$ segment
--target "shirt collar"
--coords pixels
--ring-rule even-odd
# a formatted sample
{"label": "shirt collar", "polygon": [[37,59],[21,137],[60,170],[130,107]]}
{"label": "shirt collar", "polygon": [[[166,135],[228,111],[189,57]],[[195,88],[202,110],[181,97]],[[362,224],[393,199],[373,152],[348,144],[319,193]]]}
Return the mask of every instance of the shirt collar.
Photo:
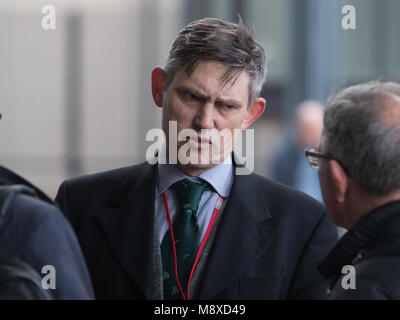
{"label": "shirt collar", "polygon": [[187,175],[182,171],[174,164],[158,164],[158,168],[157,173],[158,173],[157,182],[157,191],[158,195],[160,195],[176,182],[184,179],[188,179],[195,180],[200,178],[208,182],[216,191],[219,195],[225,198],[228,197],[233,180],[233,167],[231,153],[225,160],[224,162],[202,173],[197,177],[191,177]]}

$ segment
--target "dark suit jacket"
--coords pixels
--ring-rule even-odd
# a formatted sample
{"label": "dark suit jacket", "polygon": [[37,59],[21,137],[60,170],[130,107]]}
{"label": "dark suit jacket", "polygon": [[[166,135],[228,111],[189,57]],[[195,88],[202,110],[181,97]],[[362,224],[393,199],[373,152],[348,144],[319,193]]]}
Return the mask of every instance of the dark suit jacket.
{"label": "dark suit jacket", "polygon": [[[228,202],[223,212],[197,295],[198,299],[324,299],[327,285],[317,270],[317,264],[329,251],[337,239],[336,229],[321,204],[304,194],[255,174],[244,176],[235,176]],[[60,187],[56,199],[74,227],[80,241],[91,275],[96,297],[100,299],[151,299],[152,267],[152,251],[156,165],[142,164],[64,181]]]}
{"label": "dark suit jacket", "polygon": [[58,208],[38,199],[18,193],[12,200],[8,209],[1,222],[0,233],[0,255],[15,257],[33,267],[43,278],[49,272],[41,273],[44,265],[52,265],[55,269],[56,289],[49,289],[49,293],[56,299],[94,299],[94,294],[90,280],[89,273],[76,237],[70,225]]}
{"label": "dark suit jacket", "polygon": [[[336,300],[373,300],[400,299],[400,279],[399,275],[400,265],[400,200],[389,202],[371,211],[354,224],[340,240],[324,260],[319,265],[319,270],[331,283],[329,299]],[[342,269],[345,265],[355,268],[351,271]],[[354,287],[346,287],[350,284],[354,284]]]}

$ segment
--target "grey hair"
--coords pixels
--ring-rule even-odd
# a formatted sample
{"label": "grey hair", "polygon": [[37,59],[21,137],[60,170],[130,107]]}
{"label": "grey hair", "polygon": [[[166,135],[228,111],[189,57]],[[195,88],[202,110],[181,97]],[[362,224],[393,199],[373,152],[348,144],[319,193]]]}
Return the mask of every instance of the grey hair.
{"label": "grey hair", "polygon": [[259,95],[266,77],[266,73],[265,52],[261,45],[254,39],[252,35],[245,27],[239,18],[239,24],[227,22],[212,18],[205,18],[191,23],[181,30],[174,40],[168,56],[165,68],[166,75],[165,84],[165,89],[171,83],[175,74],[183,67],[189,76],[195,69],[200,60],[215,60],[230,67],[222,79],[225,84],[231,80],[235,80],[240,73],[244,70],[250,75],[249,92],[249,106]]}
{"label": "grey hair", "polygon": [[392,95],[400,98],[400,84],[392,82],[385,82],[373,81],[367,83],[359,84],[334,93],[328,98],[324,115],[324,127],[321,141],[325,148],[325,152],[338,159],[360,186],[370,194],[379,195],[387,195],[400,190],[400,120],[390,124],[384,119],[387,111],[384,107],[385,98]]}

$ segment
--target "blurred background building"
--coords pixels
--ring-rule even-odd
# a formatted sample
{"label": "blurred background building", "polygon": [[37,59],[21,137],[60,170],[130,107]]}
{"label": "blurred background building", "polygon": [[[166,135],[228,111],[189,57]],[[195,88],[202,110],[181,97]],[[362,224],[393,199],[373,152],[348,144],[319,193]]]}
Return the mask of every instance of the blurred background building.
{"label": "blurred background building", "polygon": [[[146,134],[150,128],[160,127],[161,113],[151,99],[150,76],[153,66],[164,64],[171,43],[175,34],[191,20],[209,16],[237,22],[238,13],[253,28],[256,36],[267,50],[268,80],[262,92],[268,103],[264,117],[255,123],[255,172],[274,178],[274,161],[281,146],[295,131],[296,106],[302,101],[311,99],[323,102],[332,90],[350,84],[377,78],[400,80],[400,43],[398,33],[400,29],[400,0],[110,0],[0,0],[0,112],[4,115],[0,125],[0,163],[22,174],[54,197],[61,180],[69,177],[132,164],[145,160]],[[44,30],[40,24],[44,15],[40,12],[44,5],[53,5],[56,10],[56,30]],[[343,16],[341,10],[344,5],[353,5],[356,10],[356,30],[343,30],[341,23]]]}

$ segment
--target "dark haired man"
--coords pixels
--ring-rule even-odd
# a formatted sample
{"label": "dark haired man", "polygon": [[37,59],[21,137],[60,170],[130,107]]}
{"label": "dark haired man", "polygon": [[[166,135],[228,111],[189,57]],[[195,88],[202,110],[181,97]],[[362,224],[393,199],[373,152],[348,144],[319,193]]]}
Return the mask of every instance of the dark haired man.
{"label": "dark haired man", "polygon": [[349,230],[320,264],[320,272],[331,281],[330,299],[400,299],[400,280],[398,273],[400,266],[400,114],[400,84],[392,82],[378,82],[374,81],[353,86],[332,94],[328,99],[324,117],[324,127],[321,142],[318,148],[306,151],[310,163],[318,170],[323,196],[328,212],[336,224]]}
{"label": "dark haired man", "polygon": [[[153,165],[148,163],[68,180],[61,185],[56,198],[74,226],[80,240],[90,269],[97,298],[177,299],[316,299],[324,297],[326,284],[316,270],[316,264],[327,252],[336,240],[336,230],[321,204],[301,193],[273,182],[255,174],[235,175],[237,164],[231,153],[232,140],[203,135],[203,131],[229,132],[235,137],[235,130],[244,130],[260,116],[265,108],[265,100],[259,96],[266,74],[264,50],[242,25],[206,18],[189,24],[175,37],[165,68],[157,67],[152,71],[152,91],[155,104],[162,109],[162,125],[167,141],[163,148],[169,163]],[[196,134],[186,139],[177,139],[181,133],[189,129]],[[186,150],[199,152],[195,157],[185,162]],[[170,126],[175,121],[177,132],[171,132]],[[212,148],[219,143],[225,147],[216,151]]]}

